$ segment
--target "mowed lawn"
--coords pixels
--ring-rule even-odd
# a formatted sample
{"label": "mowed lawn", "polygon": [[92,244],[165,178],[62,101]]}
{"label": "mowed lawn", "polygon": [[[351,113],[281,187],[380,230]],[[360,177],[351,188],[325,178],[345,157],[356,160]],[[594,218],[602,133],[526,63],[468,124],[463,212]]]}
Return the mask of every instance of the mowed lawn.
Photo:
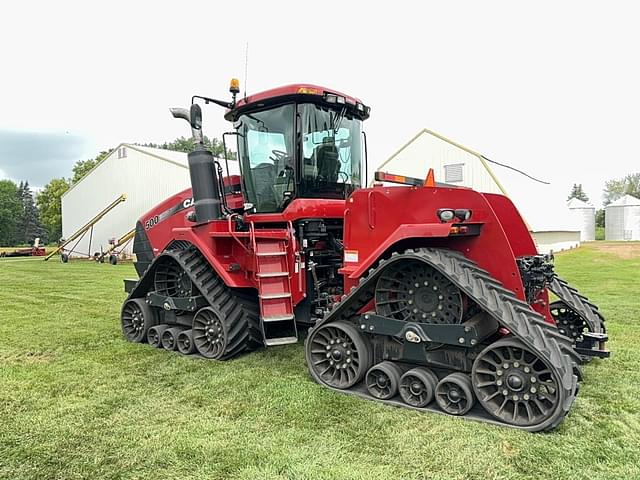
{"label": "mowed lawn", "polygon": [[0,479],[115,479],[126,478],[171,479],[307,479],[494,479],[639,479],[640,475],[640,245],[618,246],[599,242],[556,256],[557,271],[598,304],[607,319],[612,359],[593,362],[584,368],[586,377],[570,416],[553,433],[535,434],[440,415],[390,407],[323,389],[311,380],[304,363],[302,345],[271,348],[228,362],[207,361],[125,342],[120,334],[119,311],[123,299],[122,278],[134,276],[134,267],[78,261],[63,265],[56,261],[0,259]]}

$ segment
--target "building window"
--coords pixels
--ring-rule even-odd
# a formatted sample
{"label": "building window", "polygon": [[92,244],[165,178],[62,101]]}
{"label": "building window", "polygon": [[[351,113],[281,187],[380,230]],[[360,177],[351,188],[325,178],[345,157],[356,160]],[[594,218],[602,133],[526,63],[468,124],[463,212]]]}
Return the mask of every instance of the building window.
{"label": "building window", "polygon": [[125,158],[126,158],[126,148],[124,147],[122,147],[118,149],[118,159]]}
{"label": "building window", "polygon": [[463,169],[464,163],[458,164],[444,165],[445,173],[445,183],[462,182],[463,180]]}

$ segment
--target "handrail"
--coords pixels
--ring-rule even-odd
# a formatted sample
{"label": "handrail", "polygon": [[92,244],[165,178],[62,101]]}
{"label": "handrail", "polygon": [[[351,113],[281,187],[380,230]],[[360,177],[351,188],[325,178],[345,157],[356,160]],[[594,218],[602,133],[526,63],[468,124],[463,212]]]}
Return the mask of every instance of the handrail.
{"label": "handrail", "polygon": [[[229,233],[234,240],[249,254],[251,254],[251,253],[250,249],[246,247],[242,241],[234,234],[234,232],[232,224],[232,219],[236,216],[240,216],[236,213],[233,214],[228,216],[228,225]],[[252,231],[251,226],[252,225],[250,222],[250,232]]]}

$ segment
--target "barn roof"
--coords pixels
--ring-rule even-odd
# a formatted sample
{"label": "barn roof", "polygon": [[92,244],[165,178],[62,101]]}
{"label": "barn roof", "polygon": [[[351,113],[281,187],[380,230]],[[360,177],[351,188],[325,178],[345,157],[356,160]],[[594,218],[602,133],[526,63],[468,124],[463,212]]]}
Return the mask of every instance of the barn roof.
{"label": "barn roof", "polygon": [[[492,161],[480,153],[427,128],[423,128],[412,138],[378,167],[378,171],[386,168],[396,160],[393,169],[397,168],[397,164],[407,160],[406,153],[410,147],[426,137],[448,144],[468,154],[468,158],[477,162],[488,174],[494,184],[501,192],[512,200],[529,226],[530,230],[535,232],[554,231],[579,231],[580,229],[566,204],[566,197],[550,185],[537,182],[511,169],[498,166],[494,169],[491,165]],[[426,172],[430,166],[428,158],[422,156],[420,161],[425,163],[418,170]],[[390,171],[388,173],[408,174],[402,171]]]}
{"label": "barn roof", "polygon": [[[80,179],[72,185],[62,196],[64,197],[94,171],[97,167],[117,153],[120,148],[125,147],[151,156],[158,159],[175,165],[179,167],[188,169],[188,153],[170,150],[136,145],[127,143],[120,143],[113,151],[99,162]],[[236,160],[229,160],[230,171],[230,175],[239,174],[239,168]],[[218,159],[224,167],[223,159]]]}

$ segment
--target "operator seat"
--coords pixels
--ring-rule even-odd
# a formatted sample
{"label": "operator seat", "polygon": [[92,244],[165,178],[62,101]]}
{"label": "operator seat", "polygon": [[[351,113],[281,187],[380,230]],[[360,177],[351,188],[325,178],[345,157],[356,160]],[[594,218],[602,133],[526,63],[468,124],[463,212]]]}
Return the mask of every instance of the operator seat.
{"label": "operator seat", "polygon": [[274,185],[276,177],[275,169],[276,169],[275,165],[268,163],[262,163],[252,169],[252,173],[257,203],[258,203],[260,211],[276,211],[277,205],[276,195],[274,189]]}
{"label": "operator seat", "polygon": [[322,144],[315,148],[314,154],[316,158],[316,163],[318,171],[318,180],[329,183],[337,183],[340,167],[339,152],[332,137],[325,137]]}

